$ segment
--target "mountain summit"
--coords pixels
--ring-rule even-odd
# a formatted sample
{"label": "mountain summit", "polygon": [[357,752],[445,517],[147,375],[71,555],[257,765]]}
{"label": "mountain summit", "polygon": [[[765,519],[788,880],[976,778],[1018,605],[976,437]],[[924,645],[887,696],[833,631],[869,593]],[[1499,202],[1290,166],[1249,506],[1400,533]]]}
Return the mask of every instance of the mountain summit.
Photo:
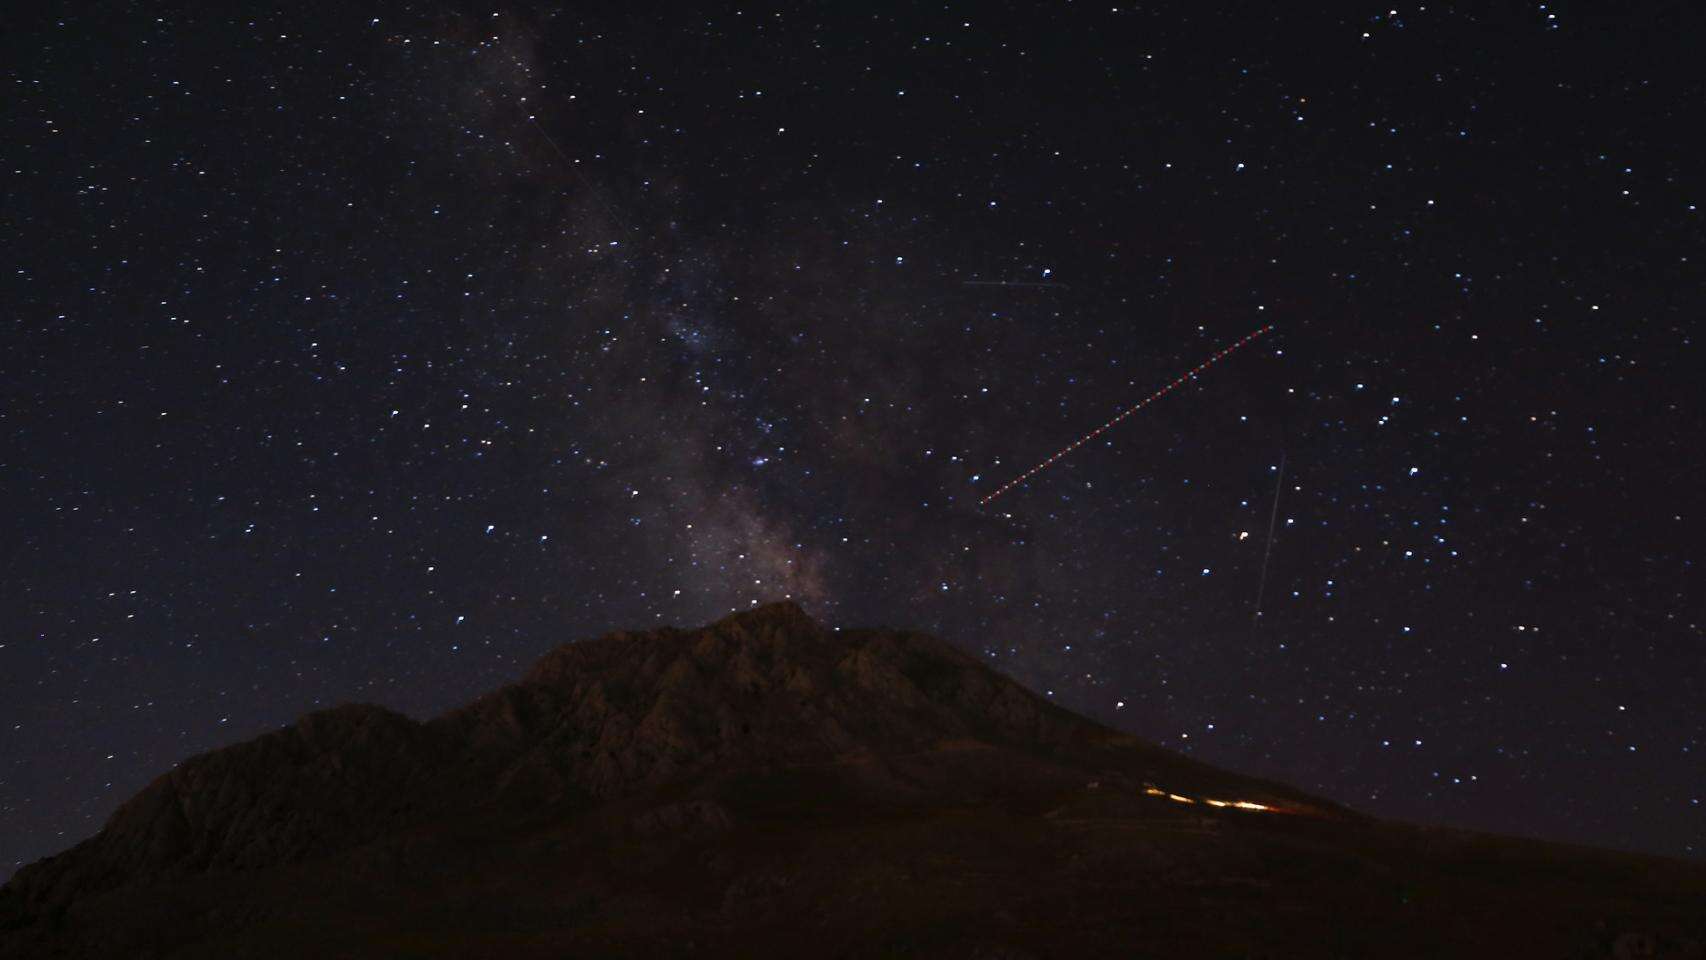
{"label": "mountain summit", "polygon": [[1613,956],[1618,950],[1690,951],[1706,940],[1706,869],[1691,864],[1379,822],[1284,786],[1219,771],[1060,709],[933,636],[896,630],[827,630],[792,604],[770,604],[697,629],[612,634],[555,648],[521,680],[424,724],[378,706],[350,705],[310,714],[288,728],[185,761],[124,804],[93,839],[21,870],[0,895],[0,956],[361,956],[777,955],[1030,957],[1145,955]]}

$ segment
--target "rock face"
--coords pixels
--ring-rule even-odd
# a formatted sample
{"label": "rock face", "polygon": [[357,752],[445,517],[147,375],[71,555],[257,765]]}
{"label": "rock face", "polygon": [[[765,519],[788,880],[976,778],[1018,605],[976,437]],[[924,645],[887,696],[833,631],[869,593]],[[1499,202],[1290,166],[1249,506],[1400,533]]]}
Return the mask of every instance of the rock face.
{"label": "rock face", "polygon": [[387,833],[461,812],[563,809],[744,765],[826,762],[845,755],[919,751],[946,740],[972,738],[1041,744],[1119,736],[1049,704],[934,637],[914,633],[826,630],[793,604],[777,604],[736,615],[699,630],[616,634],[562,646],[542,658],[523,680],[424,724],[378,706],[352,704],[310,714],[290,728],[191,759],[160,778],[119,809],[95,839],[18,872],[10,891],[33,910],[53,909],[75,897],[135,880],[267,868],[347,849]]}
{"label": "rock face", "polygon": [[921,749],[945,738],[984,735],[999,739],[1047,741],[1094,734],[1090,723],[1050,705],[934,638],[918,634],[826,630],[789,603],[734,616],[702,630],[620,634],[558,648],[543,658],[520,684],[497,692],[434,723],[434,731],[506,760],[498,792],[538,802],[579,795],[596,797],[689,776],[732,764],[825,761],[853,751]]}
{"label": "rock face", "polygon": [[[1681,864],[1380,824],[1294,790],[1212,769],[1063,711],[936,638],[902,631],[829,631],[787,603],[736,615],[699,629],[618,633],[551,651],[522,680],[424,724],[376,706],[350,705],[309,715],[291,727],[183,762],[121,807],[96,837],[22,870],[0,894],[0,956],[393,956],[821,953],[832,942],[846,955],[1085,956],[1168,948],[1192,955],[1275,955],[1359,942],[1354,923],[1374,926],[1381,955],[1495,955],[1545,944],[1586,957],[1630,949],[1603,930],[1652,930],[1657,943],[1701,938],[1706,871]],[[1391,929],[1414,929],[1413,948],[1393,949]],[[1532,879],[1551,865],[1563,871],[1554,884]]]}
{"label": "rock face", "polygon": [[418,797],[434,783],[435,741],[429,731],[408,718],[376,706],[348,705],[306,716],[295,725],[251,741],[193,758],[156,780],[115,812],[99,835],[62,854],[23,868],[7,890],[36,910],[56,908],[81,895],[141,879],[154,879],[195,873],[259,869],[340,849],[372,836],[419,804]]}

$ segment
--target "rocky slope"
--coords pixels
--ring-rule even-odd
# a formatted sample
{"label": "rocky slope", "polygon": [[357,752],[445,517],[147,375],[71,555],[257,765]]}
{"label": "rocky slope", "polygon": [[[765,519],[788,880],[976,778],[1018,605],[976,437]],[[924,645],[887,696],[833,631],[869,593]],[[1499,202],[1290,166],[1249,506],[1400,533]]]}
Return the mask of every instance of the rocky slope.
{"label": "rocky slope", "polygon": [[697,629],[622,633],[559,647],[519,682],[423,724],[376,706],[351,705],[309,715],[289,728],[183,762],[119,809],[95,838],[22,870],[0,894],[0,956],[376,956],[751,955],[782,950],[842,955],[1127,956],[1148,951],[1208,955],[1497,955],[1539,946],[1553,955],[1607,956],[1637,948],[1684,955],[1706,938],[1706,871],[1694,865],[1378,823],[1292,789],[1212,769],[1059,709],[936,638],[901,631],[827,631],[793,605],[772,605]]}

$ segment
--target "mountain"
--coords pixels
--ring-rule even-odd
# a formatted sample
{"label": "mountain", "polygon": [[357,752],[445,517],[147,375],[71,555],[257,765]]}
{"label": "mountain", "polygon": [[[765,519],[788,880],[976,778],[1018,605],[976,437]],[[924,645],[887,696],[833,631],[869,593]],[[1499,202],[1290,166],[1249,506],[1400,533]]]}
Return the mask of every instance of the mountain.
{"label": "mountain", "polygon": [[312,713],[288,728],[185,761],[123,804],[94,838],[21,870],[0,893],[0,957],[227,957],[908,956],[1010,958],[1109,956],[1418,956],[1699,957],[1706,938],[1706,866],[1378,821],[1288,787],[1217,770],[1062,710],[934,637],[900,630],[826,630],[793,605],[778,603],[695,629],[613,634],[552,650],[520,681],[425,723],[367,704]]}

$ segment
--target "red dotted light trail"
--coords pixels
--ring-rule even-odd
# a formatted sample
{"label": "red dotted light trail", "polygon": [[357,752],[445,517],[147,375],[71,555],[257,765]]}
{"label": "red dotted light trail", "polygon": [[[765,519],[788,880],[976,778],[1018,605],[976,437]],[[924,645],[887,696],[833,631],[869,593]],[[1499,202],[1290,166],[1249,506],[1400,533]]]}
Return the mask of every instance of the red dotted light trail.
{"label": "red dotted light trail", "polygon": [[1126,409],[1107,422],[1008,482],[980,500],[979,505],[984,506],[1046,469],[1130,416],[1177,388],[1193,377],[1237,350],[1272,330],[1274,325],[1270,324],[1256,330],[1217,352],[1200,364],[1177,378],[1136,404]]}

